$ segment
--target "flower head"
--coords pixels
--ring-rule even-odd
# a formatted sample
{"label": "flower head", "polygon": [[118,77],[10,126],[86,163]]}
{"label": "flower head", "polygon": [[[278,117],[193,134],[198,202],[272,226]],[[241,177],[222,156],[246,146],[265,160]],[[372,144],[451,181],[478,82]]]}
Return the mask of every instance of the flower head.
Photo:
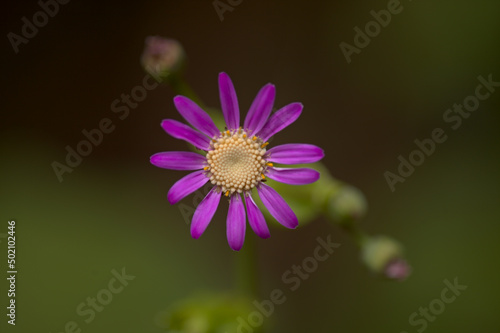
{"label": "flower head", "polygon": [[295,185],[302,185],[312,183],[319,179],[319,172],[309,168],[277,168],[274,163],[289,165],[296,164],[315,163],[324,157],[322,148],[308,144],[285,144],[268,149],[268,139],[292,123],[300,116],[303,106],[299,103],[293,103],[285,106],[271,115],[275,97],[275,87],[271,84],[265,85],[257,94],[241,127],[238,101],[232,81],[226,73],[219,73],[219,88],[222,111],[227,127],[222,131],[217,128],[209,115],[194,102],[183,96],[175,96],[174,104],[181,115],[192,127],[175,120],[167,119],[162,122],[163,129],[174,138],[184,140],[207,153],[203,155],[192,152],[162,152],[151,156],[151,163],[157,167],[175,170],[196,170],[175,183],[169,191],[167,196],[170,203],[174,204],[203,186],[209,181],[214,186],[200,203],[193,216],[191,226],[191,234],[193,238],[199,238],[208,226],[223,196],[229,198],[229,209],[227,217],[227,236],[230,247],[236,251],[240,250],[244,241],[247,216],[251,228],[260,237],[267,238],[271,235],[263,215],[252,198],[253,188],[257,192],[262,202],[274,218],[285,227],[293,229],[298,226],[297,217],[282,197],[271,187],[265,184],[267,178],[280,182]]}

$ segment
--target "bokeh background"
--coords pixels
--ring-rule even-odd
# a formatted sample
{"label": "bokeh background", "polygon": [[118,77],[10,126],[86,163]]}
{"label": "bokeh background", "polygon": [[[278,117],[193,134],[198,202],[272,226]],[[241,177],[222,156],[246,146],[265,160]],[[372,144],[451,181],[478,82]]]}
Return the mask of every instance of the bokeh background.
{"label": "bokeh background", "polygon": [[[339,47],[340,42],[353,43],[355,25],[361,27],[371,20],[370,10],[387,9],[387,1],[243,1],[220,20],[211,1],[98,2],[71,0],[16,54],[5,36],[2,43],[0,233],[6,234],[8,219],[17,220],[17,326],[6,325],[7,282],[0,283],[1,332],[63,332],[67,321],[76,321],[83,332],[163,332],[156,317],[177,302],[200,291],[225,291],[235,287],[234,263],[238,254],[230,251],[225,238],[225,211],[220,210],[202,238],[193,240],[178,208],[167,203],[166,191],[182,173],[158,169],[149,164],[149,156],[160,151],[185,149],[184,144],[167,136],[159,125],[163,118],[180,119],[172,103],[173,92],[167,85],[156,88],[122,122],[111,110],[111,102],[141,83],[145,75],[139,60],[147,35],[160,35],[180,40],[188,56],[187,79],[208,106],[219,107],[217,74],[225,70],[234,81],[242,110],[247,109],[259,88],[269,81],[277,86],[277,107],[299,100],[306,106],[300,120],[276,137],[273,143],[308,142],[325,147],[325,162],[334,176],[359,188],[366,194],[370,209],[361,226],[373,234],[389,234],[403,243],[414,272],[402,283],[379,279],[360,263],[357,247],[340,229],[322,218],[294,231],[276,228],[268,241],[246,233],[255,239],[259,257],[260,299],[266,299],[273,288],[286,288],[281,279],[282,273],[312,254],[318,236],[329,235],[342,246],[275,311],[268,332],[417,332],[407,321],[410,315],[440,296],[444,279],[457,279],[469,287],[426,328],[426,332],[500,332],[499,240],[499,121],[500,91],[494,92],[455,132],[441,119],[445,110],[474,92],[479,74],[500,81],[500,3],[496,1],[402,1],[403,10],[348,64]],[[414,140],[427,138],[435,127],[443,127],[449,138],[392,194],[383,176],[385,171],[396,172],[399,154],[406,156],[415,149]],[[66,145],[74,146],[83,139],[82,130],[96,128],[103,117],[112,119],[117,128],[60,183],[51,166],[52,161],[64,162]],[[108,285],[113,268],[137,277],[87,325],[75,311],[78,305]],[[23,15],[29,18],[41,9],[35,0],[4,3],[1,22],[3,34],[20,33]],[[1,238],[1,281],[6,281],[6,240]]]}

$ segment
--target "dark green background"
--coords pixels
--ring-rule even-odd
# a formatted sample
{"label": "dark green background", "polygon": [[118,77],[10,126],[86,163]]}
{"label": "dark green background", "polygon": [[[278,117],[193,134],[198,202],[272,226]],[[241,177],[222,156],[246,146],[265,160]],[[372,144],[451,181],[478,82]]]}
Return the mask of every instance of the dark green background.
{"label": "dark green background", "polygon": [[[354,26],[362,27],[372,18],[368,12],[386,8],[388,1],[244,1],[220,21],[210,1],[103,2],[72,0],[15,55],[6,36],[2,45],[0,233],[7,233],[7,220],[16,218],[18,271],[17,326],[6,325],[5,309],[1,311],[1,332],[61,332],[67,321],[76,320],[84,332],[161,332],[154,319],[170,305],[201,290],[224,291],[234,286],[234,264],[238,253],[231,252],[225,238],[225,210],[221,208],[201,240],[193,240],[177,206],[168,205],[166,191],[183,173],[158,169],[149,164],[149,156],[160,151],[185,149],[184,144],[167,136],[159,125],[163,118],[180,119],[172,103],[173,91],[165,85],[156,89],[122,122],[111,112],[110,103],[142,82],[145,75],[138,62],[146,35],[170,36],[182,42],[189,58],[187,78],[208,106],[219,107],[217,77],[220,71],[228,72],[235,84],[242,110],[246,110],[260,87],[269,81],[277,86],[276,107],[300,100],[306,106],[300,120],[277,137],[273,143],[306,142],[320,145],[327,151],[324,161],[334,176],[360,188],[367,196],[370,211],[362,226],[372,233],[389,234],[404,243],[414,274],[403,284],[376,279],[359,261],[359,253],[349,238],[322,219],[297,230],[273,229],[271,240],[257,240],[262,300],[275,288],[284,288],[280,274],[312,254],[316,237],[329,235],[343,246],[277,308],[272,318],[275,332],[417,332],[408,322],[409,315],[440,296],[444,280],[457,278],[469,288],[426,328],[426,332],[500,332],[499,241],[499,89],[454,132],[442,119],[445,110],[474,92],[479,74],[500,81],[500,3],[496,1],[402,1],[404,10],[348,64],[338,47],[342,41],[353,44]],[[415,148],[413,140],[427,138],[436,126],[445,129],[448,139],[392,194],[382,174],[397,169],[399,155],[407,156]],[[66,144],[73,147],[83,138],[81,130],[95,128],[103,117],[112,119],[117,128],[60,183],[51,168],[52,161],[64,161]],[[77,305],[107,286],[113,268],[137,277],[88,325],[75,312]],[[35,0],[3,4],[1,24],[4,37],[10,32],[20,33],[22,16],[30,17],[40,9]],[[5,274],[6,242],[0,238],[0,306],[7,306]],[[249,230],[247,238],[256,236]]]}

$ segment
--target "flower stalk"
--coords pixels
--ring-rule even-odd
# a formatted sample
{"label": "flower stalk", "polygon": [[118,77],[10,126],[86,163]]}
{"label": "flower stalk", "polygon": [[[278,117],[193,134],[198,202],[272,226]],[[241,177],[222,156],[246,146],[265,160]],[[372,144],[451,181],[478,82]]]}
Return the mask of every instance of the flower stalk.
{"label": "flower stalk", "polygon": [[245,247],[240,252],[236,254],[236,277],[237,289],[246,296],[253,298],[258,297],[259,293],[258,280],[259,276],[257,266],[257,254],[255,241],[255,237],[247,237]]}

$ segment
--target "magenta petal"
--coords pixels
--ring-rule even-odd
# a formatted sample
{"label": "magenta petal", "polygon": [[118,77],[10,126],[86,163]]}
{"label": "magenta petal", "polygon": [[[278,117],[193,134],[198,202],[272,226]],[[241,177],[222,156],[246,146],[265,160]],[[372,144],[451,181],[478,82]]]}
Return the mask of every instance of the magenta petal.
{"label": "magenta petal", "polygon": [[240,119],[240,115],[237,97],[234,86],[229,76],[226,73],[222,72],[219,75],[219,90],[221,105],[222,110],[226,124],[229,130],[231,130],[239,128]]}
{"label": "magenta petal", "polygon": [[267,153],[267,161],[274,162],[284,164],[301,164],[312,163],[316,162],[320,160],[324,157],[324,153],[323,149],[314,145],[308,144],[286,144],[277,146],[270,149]]}
{"label": "magenta petal", "polygon": [[217,192],[216,187],[213,187],[211,191],[207,195],[200,203],[197,208],[193,216],[191,226],[191,233],[192,237],[196,239],[200,237],[206,229],[208,225],[213,217],[216,211],[221,198],[221,194]]}
{"label": "magenta petal", "polygon": [[274,113],[265,124],[264,126],[257,135],[264,141],[266,141],[272,136],[285,128],[297,120],[300,115],[302,111],[303,105],[300,103],[292,103],[285,106],[279,110]]}
{"label": "magenta petal", "polygon": [[251,106],[245,119],[244,125],[244,129],[248,129],[253,133],[258,133],[266,123],[268,119],[274,104],[275,96],[275,86],[271,84],[267,84],[261,89],[255,98]]}
{"label": "magenta petal", "polygon": [[294,185],[303,185],[310,184],[316,181],[320,178],[320,173],[314,169],[306,168],[268,168],[266,175],[267,176],[272,179],[279,182]]}
{"label": "magenta petal", "polygon": [[161,125],[164,130],[171,136],[177,139],[183,140],[191,144],[199,149],[207,150],[210,146],[210,140],[207,136],[176,120],[167,119],[163,120]]}
{"label": "magenta petal", "polygon": [[262,213],[255,203],[251,195],[247,195],[249,196],[245,196],[245,200],[247,212],[248,220],[251,227],[254,232],[260,237],[265,239],[270,237],[270,232],[264,217]]}
{"label": "magenta petal", "polygon": [[170,189],[167,195],[167,198],[170,204],[175,204],[182,199],[200,188],[208,182],[209,178],[206,176],[205,171],[202,170],[191,173],[177,181]]}
{"label": "magenta petal", "polygon": [[288,228],[295,229],[298,225],[298,220],[295,214],[289,206],[281,196],[272,188],[262,183],[258,188],[258,192],[259,196],[271,215],[276,219],[279,223]]}
{"label": "magenta petal", "polygon": [[244,242],[245,236],[246,222],[245,209],[243,203],[239,194],[234,194],[231,196],[227,218],[227,236],[228,242],[232,250],[239,251],[242,247]]}
{"label": "magenta petal", "polygon": [[192,152],[181,152],[173,151],[171,152],[162,152],[154,154],[150,158],[150,162],[157,167],[174,170],[197,170],[201,169],[205,166],[206,162],[206,157],[196,153]]}
{"label": "magenta petal", "polygon": [[188,98],[184,96],[179,95],[174,98],[174,103],[177,109],[184,119],[194,127],[211,138],[215,136],[219,135],[219,131],[210,117],[205,111],[194,102]]}

